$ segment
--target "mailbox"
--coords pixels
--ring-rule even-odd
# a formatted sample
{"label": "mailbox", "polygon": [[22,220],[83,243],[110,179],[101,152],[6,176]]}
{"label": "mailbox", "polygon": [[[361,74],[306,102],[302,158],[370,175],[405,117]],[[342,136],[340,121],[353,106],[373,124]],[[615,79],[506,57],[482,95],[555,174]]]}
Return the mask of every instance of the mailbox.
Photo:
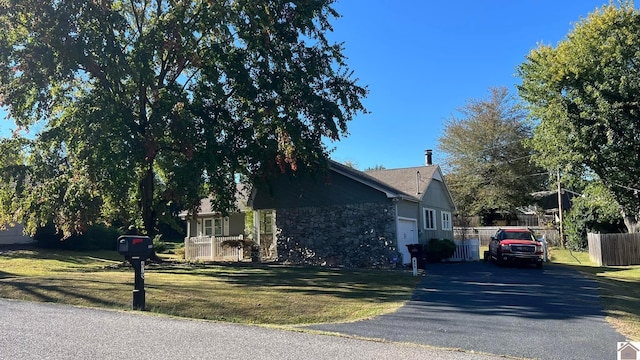
{"label": "mailbox", "polygon": [[146,236],[130,235],[122,235],[117,240],[118,252],[123,255],[127,258],[132,258],[137,257],[143,260],[147,259],[153,251],[153,243],[151,238]]}

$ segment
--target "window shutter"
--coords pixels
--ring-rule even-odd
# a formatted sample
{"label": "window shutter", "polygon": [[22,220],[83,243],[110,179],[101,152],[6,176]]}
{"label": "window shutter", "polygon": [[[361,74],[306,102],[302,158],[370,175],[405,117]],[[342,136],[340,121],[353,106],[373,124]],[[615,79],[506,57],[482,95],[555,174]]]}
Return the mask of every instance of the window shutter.
{"label": "window shutter", "polygon": [[224,217],[223,224],[224,228],[223,230],[223,234],[224,236],[228,236],[229,234],[229,224],[230,222],[229,217]]}

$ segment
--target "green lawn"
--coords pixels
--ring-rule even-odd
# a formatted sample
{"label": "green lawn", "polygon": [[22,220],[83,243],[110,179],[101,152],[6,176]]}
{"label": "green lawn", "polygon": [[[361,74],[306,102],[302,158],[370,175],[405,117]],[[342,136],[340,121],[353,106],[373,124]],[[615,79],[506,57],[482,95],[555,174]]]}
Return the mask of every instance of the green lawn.
{"label": "green lawn", "polygon": [[[413,290],[419,279],[407,271],[355,270],[274,266],[246,264],[212,265],[178,263],[169,265],[150,265],[145,272],[146,308],[153,312],[184,317],[258,324],[304,324],[325,322],[352,321],[394,311],[410,298]],[[54,302],[83,306],[131,309],[133,283],[133,271],[131,267],[119,268],[123,258],[115,252],[84,253],[42,250],[23,250],[0,253],[0,297],[24,300]]]}
{"label": "green lawn", "polygon": [[618,330],[631,340],[640,341],[640,266],[622,266],[600,267],[590,261],[588,253],[580,252],[572,252],[564,249],[550,248],[550,260],[554,263],[569,266],[594,279],[599,283],[601,299],[609,320]]}

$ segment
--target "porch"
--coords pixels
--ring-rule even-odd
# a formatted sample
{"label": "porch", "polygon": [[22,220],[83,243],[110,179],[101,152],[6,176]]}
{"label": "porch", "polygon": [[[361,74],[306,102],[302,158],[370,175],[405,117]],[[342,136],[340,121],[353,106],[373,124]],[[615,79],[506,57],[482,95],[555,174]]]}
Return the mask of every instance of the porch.
{"label": "porch", "polygon": [[243,234],[235,236],[202,236],[190,237],[185,239],[185,260],[192,260],[217,261],[242,261],[244,258],[243,249],[239,246],[223,246],[223,242],[231,242],[235,241],[240,242],[243,240]]}

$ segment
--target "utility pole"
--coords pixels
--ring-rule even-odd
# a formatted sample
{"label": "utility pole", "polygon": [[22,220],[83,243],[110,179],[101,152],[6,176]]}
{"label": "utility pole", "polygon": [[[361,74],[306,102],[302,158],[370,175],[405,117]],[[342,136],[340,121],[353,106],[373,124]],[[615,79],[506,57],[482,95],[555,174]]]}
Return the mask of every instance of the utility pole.
{"label": "utility pole", "polygon": [[560,170],[557,171],[558,201],[558,210],[559,228],[559,232],[561,244],[561,246],[564,250],[565,246],[564,240],[563,225],[563,221],[562,200],[562,194],[561,187],[560,174]]}

